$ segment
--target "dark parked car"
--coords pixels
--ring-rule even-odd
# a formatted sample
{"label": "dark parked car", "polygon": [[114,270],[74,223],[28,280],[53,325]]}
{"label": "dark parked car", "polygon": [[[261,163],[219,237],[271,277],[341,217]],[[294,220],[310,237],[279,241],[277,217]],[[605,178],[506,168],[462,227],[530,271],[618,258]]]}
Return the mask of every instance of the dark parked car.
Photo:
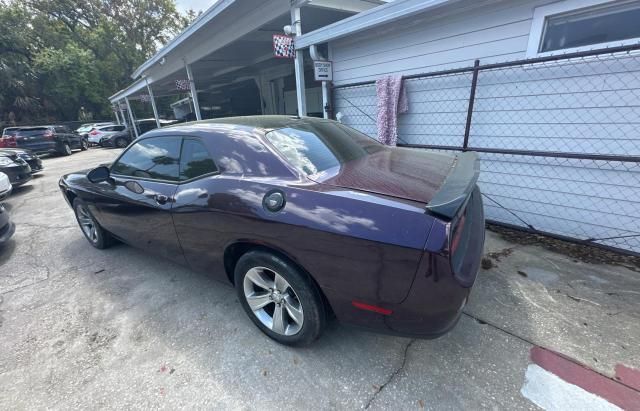
{"label": "dark parked car", "polygon": [[66,126],[40,126],[36,127],[24,127],[19,129],[14,137],[17,147],[29,149],[37,153],[45,153],[67,155],[71,155],[73,149],[79,149],[84,150],[88,149],[88,143],[87,139],[73,132]]}
{"label": "dark parked car", "polygon": [[99,145],[103,147],[110,147],[125,148],[131,143],[132,139],[131,134],[127,131],[119,132],[107,135],[101,138]]}
{"label": "dark parked car", "polygon": [[31,173],[34,174],[41,172],[44,168],[43,163],[39,156],[32,151],[27,149],[4,148],[0,148],[0,152],[8,153],[12,153],[16,155],[27,163],[31,168]]}
{"label": "dark parked car", "polygon": [[8,212],[1,203],[0,206],[0,246],[4,245],[11,237],[15,231],[15,226],[10,219]]}
{"label": "dark parked car", "polygon": [[0,152],[0,171],[8,176],[11,184],[15,187],[24,184],[32,179],[32,171],[28,163],[17,155],[17,154],[7,150],[2,149]]}
{"label": "dark parked car", "polygon": [[453,156],[419,150],[387,147],[351,128],[329,120],[280,116],[255,116],[204,121],[154,130],[136,140],[109,166],[63,176],[59,183],[63,196],[73,208],[82,231],[94,248],[106,248],[115,238],[234,284],[240,301],[250,318],[267,335],[283,344],[308,344],[320,335],[330,312],[343,322],[383,332],[429,338],[444,334],[456,324],[468,297],[478,271],[484,240],[484,216],[478,187],[479,161],[475,152]]}

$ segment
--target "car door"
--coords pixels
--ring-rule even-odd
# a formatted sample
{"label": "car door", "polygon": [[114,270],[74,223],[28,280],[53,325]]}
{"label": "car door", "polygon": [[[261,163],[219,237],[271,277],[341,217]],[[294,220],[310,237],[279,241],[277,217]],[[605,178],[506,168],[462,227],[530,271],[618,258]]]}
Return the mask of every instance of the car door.
{"label": "car door", "polygon": [[102,198],[96,202],[102,226],[108,231],[128,243],[141,248],[149,252],[161,255],[180,263],[185,262],[172,220],[171,212],[179,178],[179,158],[182,139],[178,137],[163,136],[142,139],[127,149],[111,166],[112,181],[101,183]]}
{"label": "car door", "polygon": [[187,261],[193,269],[204,271],[224,279],[224,272],[215,272],[216,267],[221,267],[222,255],[228,235],[228,231],[233,229],[228,220],[216,212],[216,205],[214,199],[224,202],[227,182],[219,178],[219,171],[203,141],[195,137],[184,137],[180,161],[180,183],[175,194],[175,200],[172,212],[174,224]]}
{"label": "car door", "polygon": [[66,126],[56,126],[54,129],[57,136],[60,141],[67,142],[72,149],[77,149],[81,148],[81,136],[77,134],[72,133],[70,129]]}

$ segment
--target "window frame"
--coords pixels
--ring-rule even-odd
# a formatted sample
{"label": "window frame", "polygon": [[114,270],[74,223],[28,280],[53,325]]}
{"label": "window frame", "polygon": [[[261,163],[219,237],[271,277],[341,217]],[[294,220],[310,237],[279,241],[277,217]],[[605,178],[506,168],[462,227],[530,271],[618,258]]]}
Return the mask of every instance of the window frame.
{"label": "window frame", "polygon": [[[199,179],[221,174],[220,169],[214,159],[207,145],[202,138],[193,136],[173,135],[167,135],[165,136],[148,136],[138,139],[120,154],[108,167],[113,176],[130,180],[136,180],[154,182],[175,185],[177,186],[195,181]],[[202,143],[215,166],[217,171],[205,174],[186,180],[181,180],[175,181],[160,179],[135,176],[130,176],[111,172],[114,163],[115,164],[131,149],[137,144],[145,140],[152,138],[172,138],[170,137],[180,138],[178,162],[178,180],[180,177],[180,173],[182,158],[182,154],[183,144],[185,140],[196,140]]]}
{"label": "window frame", "polygon": [[631,3],[634,1],[606,0],[564,0],[559,2],[537,7],[534,10],[526,54],[527,58],[543,57],[562,54],[599,49],[616,46],[622,46],[636,44],[640,43],[640,37],[610,42],[590,44],[584,46],[568,48],[544,52],[539,52],[540,47],[546,26],[547,18],[562,14],[580,13],[591,9],[609,5],[613,6],[618,4]]}

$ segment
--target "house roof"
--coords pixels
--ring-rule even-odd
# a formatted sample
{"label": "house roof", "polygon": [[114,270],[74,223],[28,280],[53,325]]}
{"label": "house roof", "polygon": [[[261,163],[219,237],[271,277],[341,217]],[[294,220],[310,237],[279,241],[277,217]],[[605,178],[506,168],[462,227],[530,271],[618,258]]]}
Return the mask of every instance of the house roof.
{"label": "house roof", "polygon": [[340,38],[409,16],[414,13],[432,10],[461,0],[397,0],[357,14],[337,22],[302,35],[296,38],[295,45],[297,49],[303,49],[315,44],[323,43],[332,40]]}

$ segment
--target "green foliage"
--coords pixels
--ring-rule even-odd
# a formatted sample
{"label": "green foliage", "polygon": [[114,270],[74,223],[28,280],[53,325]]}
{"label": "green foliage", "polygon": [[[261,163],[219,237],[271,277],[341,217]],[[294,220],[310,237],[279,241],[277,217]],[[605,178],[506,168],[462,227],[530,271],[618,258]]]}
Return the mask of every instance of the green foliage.
{"label": "green foliage", "polygon": [[108,96],[130,83],[130,73],[196,17],[193,11],[183,15],[177,12],[174,0],[18,0],[14,1],[0,0],[0,123],[15,119],[19,123],[32,121],[75,120],[81,111],[97,118],[111,117]]}

